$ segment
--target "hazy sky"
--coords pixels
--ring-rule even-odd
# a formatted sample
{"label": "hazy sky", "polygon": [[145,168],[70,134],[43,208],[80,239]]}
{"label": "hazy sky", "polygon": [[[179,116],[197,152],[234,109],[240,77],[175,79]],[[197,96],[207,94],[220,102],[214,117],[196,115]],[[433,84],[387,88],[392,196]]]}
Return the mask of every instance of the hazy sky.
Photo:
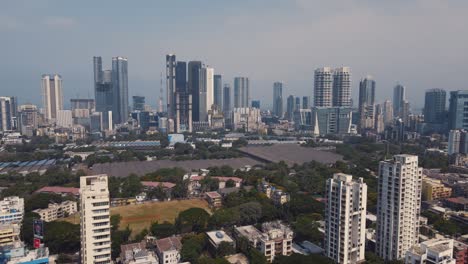
{"label": "hazy sky", "polygon": [[297,96],[313,95],[313,69],[324,66],[351,66],[353,97],[357,99],[358,81],[369,73],[377,82],[377,100],[391,99],[393,85],[399,82],[407,87],[407,96],[416,108],[422,106],[424,89],[443,88],[447,90],[468,89],[468,0],[458,0],[244,0],[230,1],[226,0],[110,1],[74,1],[6,0],[0,2],[0,96],[17,95],[21,103],[31,102],[41,104],[40,78],[42,73],[58,73],[62,75],[66,103],[72,97],[86,98],[93,95],[92,56],[102,55],[105,68],[110,68],[111,56],[126,56],[129,61],[129,95],[146,95],[148,104],[155,105],[159,94],[160,73],[164,71],[166,53],[175,53],[178,60],[200,60],[215,68],[215,73],[223,74],[223,82],[233,83],[233,76],[248,76],[251,80],[252,99],[260,99],[263,105],[271,105],[273,81],[284,81],[284,97],[293,94]]}

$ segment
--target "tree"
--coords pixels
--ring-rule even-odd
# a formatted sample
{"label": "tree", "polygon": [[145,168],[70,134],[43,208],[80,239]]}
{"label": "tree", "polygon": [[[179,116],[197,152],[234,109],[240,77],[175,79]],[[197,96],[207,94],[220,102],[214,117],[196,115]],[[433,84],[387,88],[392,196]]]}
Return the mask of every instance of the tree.
{"label": "tree", "polygon": [[216,191],[219,187],[219,180],[211,177],[210,176],[206,176],[208,177],[205,177],[200,181],[201,187],[202,192]]}
{"label": "tree", "polygon": [[128,197],[132,197],[137,195],[141,192],[142,186],[142,185],[138,176],[134,174],[131,174],[131,175],[125,178],[122,183],[121,188],[121,196],[126,198]]}
{"label": "tree", "polygon": [[197,263],[197,261],[200,256],[201,252],[205,249],[206,245],[206,238],[204,234],[201,234],[197,235],[189,235],[183,238],[182,242],[181,257],[182,261],[187,261],[191,263]]}
{"label": "tree", "polygon": [[235,250],[232,244],[228,242],[224,241],[219,244],[217,249],[216,252],[216,256],[218,257],[222,257],[236,253],[235,252]]}
{"label": "tree", "polygon": [[178,230],[183,233],[190,232],[199,232],[203,231],[206,227],[209,219],[209,215],[204,209],[198,208],[190,208],[182,212],[181,211],[176,219],[175,224]]}
{"label": "tree", "polygon": [[212,226],[218,228],[225,227],[229,227],[236,224],[240,223],[240,213],[238,207],[233,207],[235,208],[222,208],[218,210],[215,211],[211,216],[209,220],[209,226]]}
{"label": "tree", "polygon": [[254,224],[258,222],[258,221],[262,216],[262,208],[260,203],[256,202],[247,202],[249,203],[241,204],[239,207],[240,216],[240,220],[242,224]]}
{"label": "tree", "polygon": [[158,238],[163,238],[171,236],[175,234],[176,234],[176,229],[174,225],[166,221],[160,224],[157,222],[151,224],[150,231],[152,235]]}
{"label": "tree", "polygon": [[51,222],[45,222],[44,229],[44,242],[48,247],[52,254],[63,253],[74,253],[80,249],[80,226],[68,222],[58,221]]}
{"label": "tree", "polygon": [[231,180],[226,181],[226,185],[225,183],[226,188],[228,188],[235,187],[236,185],[236,183],[234,181],[230,179]]}

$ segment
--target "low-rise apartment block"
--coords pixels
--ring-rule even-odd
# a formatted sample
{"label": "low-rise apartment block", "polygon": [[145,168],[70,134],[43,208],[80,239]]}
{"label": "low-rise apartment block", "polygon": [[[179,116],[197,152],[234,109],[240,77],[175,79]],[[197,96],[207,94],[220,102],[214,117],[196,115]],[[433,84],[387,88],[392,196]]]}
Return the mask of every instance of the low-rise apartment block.
{"label": "low-rise apartment block", "polygon": [[172,236],[174,237],[169,237],[161,239],[155,241],[156,248],[156,252],[159,259],[159,263],[162,264],[175,264],[179,263],[181,258],[180,253],[181,248],[182,250],[182,245],[180,237]]}
{"label": "low-rise apartment block", "polygon": [[220,208],[222,205],[222,196],[217,192],[206,192],[205,195],[207,201],[211,208]]}
{"label": "low-rise apartment block", "polygon": [[24,214],[24,199],[16,196],[12,196],[10,197],[6,197],[1,201],[0,202],[0,224],[17,223],[18,223],[22,222]]}
{"label": "low-rise apartment block", "polygon": [[235,227],[235,233],[236,237],[245,237],[253,247],[257,248],[262,254],[264,254],[268,261],[272,262],[277,255],[292,255],[292,240],[294,234],[290,227],[278,221],[262,223],[262,231],[259,230],[252,225],[239,227]]}
{"label": "low-rise apartment block", "polygon": [[450,239],[433,239],[421,243],[410,248],[407,252],[405,258],[405,264],[421,264],[425,263],[438,264],[456,264],[456,261],[453,257],[454,241]]}
{"label": "low-rise apartment block", "polygon": [[42,209],[37,209],[33,211],[38,214],[39,214],[42,220],[46,222],[48,222],[53,221],[57,219],[66,217],[73,214],[77,212],[77,203],[74,201],[67,200],[59,204],[55,203],[48,204],[48,208]]}
{"label": "low-rise apartment block", "polygon": [[423,199],[428,201],[446,198],[451,197],[452,193],[452,189],[448,187],[445,186],[440,180],[428,178],[429,177],[424,177],[422,183],[422,195]]}

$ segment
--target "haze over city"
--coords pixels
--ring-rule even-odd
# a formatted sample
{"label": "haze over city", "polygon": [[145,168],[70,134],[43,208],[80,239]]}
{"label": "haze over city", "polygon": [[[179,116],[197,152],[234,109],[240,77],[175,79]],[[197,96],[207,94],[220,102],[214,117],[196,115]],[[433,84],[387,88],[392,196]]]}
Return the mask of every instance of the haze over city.
{"label": "haze over city", "polygon": [[284,95],[313,96],[314,69],[326,66],[336,67],[350,66],[352,74],[352,94],[356,106],[359,80],[369,74],[376,80],[377,101],[391,99],[393,86],[399,82],[407,87],[407,96],[416,110],[422,107],[424,90],[432,88],[451,90],[466,89],[466,72],[468,57],[468,22],[466,18],[468,2],[455,0],[377,1],[357,0],[335,1],[273,1],[121,1],[109,2],[85,1],[75,2],[22,0],[2,3],[0,11],[1,56],[0,77],[2,84],[2,94],[19,96],[21,103],[31,102],[41,104],[41,75],[45,73],[62,74],[64,101],[68,104],[70,98],[92,98],[94,93],[92,56],[103,56],[105,68],[109,68],[112,55],[128,57],[129,95],[145,95],[148,104],[156,106],[160,87],[160,73],[165,73],[165,54],[172,53],[185,60],[200,60],[215,69],[215,73],[223,74],[223,82],[232,83],[235,76],[248,76],[251,82],[251,98],[262,100],[262,107],[271,107],[272,84],[276,81],[284,82]]}

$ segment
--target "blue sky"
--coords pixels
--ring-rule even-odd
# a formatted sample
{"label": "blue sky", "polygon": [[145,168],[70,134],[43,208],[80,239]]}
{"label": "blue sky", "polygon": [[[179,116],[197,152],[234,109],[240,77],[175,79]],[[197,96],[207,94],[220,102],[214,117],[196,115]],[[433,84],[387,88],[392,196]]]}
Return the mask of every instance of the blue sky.
{"label": "blue sky", "polygon": [[298,96],[313,95],[313,69],[324,66],[350,66],[352,70],[353,94],[356,99],[359,79],[369,74],[377,80],[377,96],[380,101],[391,97],[391,89],[398,81],[407,87],[409,97],[416,109],[422,105],[424,90],[437,87],[449,90],[468,89],[468,0],[403,0],[387,1],[365,0],[254,0],[224,1],[220,0],[176,1],[49,1],[18,0],[0,2],[0,95],[17,95],[21,103],[31,102],[41,104],[40,78],[43,73],[59,73],[64,77],[64,98],[93,96],[92,69],[92,56],[102,55],[106,68],[110,67],[111,56],[126,56],[129,61],[129,95],[146,95],[148,104],[155,105],[159,94],[159,76],[164,70],[165,53],[175,53],[179,60],[200,60],[215,68],[215,73],[223,74],[223,82],[232,83],[233,76],[248,76],[251,80],[252,99],[261,99],[263,105],[271,104],[273,81],[283,81],[285,97],[291,94]]}

